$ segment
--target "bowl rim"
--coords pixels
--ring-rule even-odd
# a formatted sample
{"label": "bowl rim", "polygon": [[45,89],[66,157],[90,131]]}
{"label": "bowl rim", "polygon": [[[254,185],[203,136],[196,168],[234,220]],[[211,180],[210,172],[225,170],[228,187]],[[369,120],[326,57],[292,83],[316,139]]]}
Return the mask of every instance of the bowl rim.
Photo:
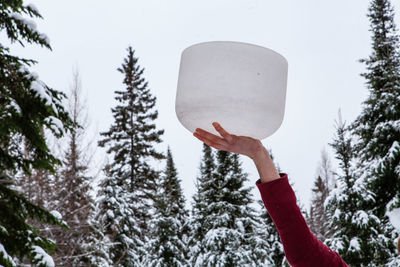
{"label": "bowl rim", "polygon": [[250,43],[235,41],[226,41],[219,40],[215,41],[209,41],[197,43],[191,45],[186,48],[182,51],[182,55],[189,50],[194,48],[198,46],[201,46],[209,44],[219,44],[223,45],[228,44],[232,44],[244,46],[248,46],[255,47],[259,49],[263,49],[268,50],[268,51],[273,53],[282,59],[283,59],[287,66],[288,64],[288,60],[281,54],[272,49],[259,45]]}

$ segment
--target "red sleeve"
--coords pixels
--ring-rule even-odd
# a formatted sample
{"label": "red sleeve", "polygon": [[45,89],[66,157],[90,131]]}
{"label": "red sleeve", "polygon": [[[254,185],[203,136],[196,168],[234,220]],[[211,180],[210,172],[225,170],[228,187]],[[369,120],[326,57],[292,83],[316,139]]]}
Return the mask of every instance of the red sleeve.
{"label": "red sleeve", "polygon": [[333,251],[319,240],[310,230],[296,202],[296,197],[293,190],[289,184],[287,174],[280,173],[280,179],[265,183],[261,183],[259,179],[256,184],[261,194],[262,200],[277,228],[284,248],[286,258],[291,265],[297,267],[310,267],[314,266],[323,267],[323,266],[340,267],[348,266],[341,258],[339,254]]}

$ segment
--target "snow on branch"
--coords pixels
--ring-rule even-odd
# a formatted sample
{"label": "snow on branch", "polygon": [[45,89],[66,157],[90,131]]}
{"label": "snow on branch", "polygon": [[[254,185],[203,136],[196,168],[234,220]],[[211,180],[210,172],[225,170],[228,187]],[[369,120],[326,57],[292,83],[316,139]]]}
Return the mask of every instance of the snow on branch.
{"label": "snow on branch", "polygon": [[[15,24],[20,24],[16,26],[21,29],[21,25],[24,30],[22,31],[28,31],[37,36],[48,46],[50,46],[50,40],[47,35],[38,31],[36,22],[34,20],[27,18],[25,18],[18,13],[16,12],[8,12],[6,13],[10,19],[14,20]],[[22,12],[28,13],[31,17],[35,16],[36,17],[42,18],[38,10],[34,4],[28,4],[24,9],[23,7]]]}
{"label": "snow on branch", "polygon": [[387,211],[386,215],[388,216],[391,224],[400,232],[400,208],[396,208],[391,211]]}
{"label": "snow on branch", "polygon": [[39,267],[42,263],[45,266],[50,267],[54,267],[55,265],[53,260],[52,257],[47,254],[41,247],[37,246],[33,246],[32,248],[33,248],[34,259],[38,260],[37,266],[38,265]]}
{"label": "snow on branch", "polygon": [[33,12],[39,13],[39,11],[35,5],[33,3],[29,3],[27,6],[27,8],[31,9]]}
{"label": "snow on branch", "polygon": [[16,265],[11,256],[9,255],[8,254],[5,249],[3,245],[0,242],[0,257],[1,257],[12,264],[13,266],[17,266]]}

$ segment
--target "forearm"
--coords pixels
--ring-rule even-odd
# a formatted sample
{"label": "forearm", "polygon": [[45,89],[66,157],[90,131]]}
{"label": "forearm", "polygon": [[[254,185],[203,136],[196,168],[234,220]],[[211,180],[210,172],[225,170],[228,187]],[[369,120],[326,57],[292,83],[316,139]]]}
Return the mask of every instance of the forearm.
{"label": "forearm", "polygon": [[278,180],[266,183],[257,182],[256,185],[260,191],[263,202],[276,226],[280,236],[285,252],[286,257],[289,263],[293,266],[299,267],[322,266],[343,267],[347,266],[336,252],[334,252],[315,237],[311,232],[296,202],[296,197],[293,190],[290,185],[286,174],[282,174],[282,177]]}
{"label": "forearm", "polygon": [[251,157],[256,166],[257,169],[260,177],[261,183],[269,182],[277,179],[280,178],[279,174],[266,148],[261,143],[255,152]]}

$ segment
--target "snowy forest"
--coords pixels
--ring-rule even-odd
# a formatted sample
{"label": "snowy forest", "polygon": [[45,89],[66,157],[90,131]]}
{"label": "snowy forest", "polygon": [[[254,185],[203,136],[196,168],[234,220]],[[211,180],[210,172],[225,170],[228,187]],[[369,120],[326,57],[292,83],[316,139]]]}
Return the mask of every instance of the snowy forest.
{"label": "snowy forest", "polygon": [[[100,132],[101,139],[94,144],[86,142],[88,118],[78,70],[74,73],[70,92],[65,92],[49,87],[31,68],[37,61],[12,54],[10,48],[0,42],[0,266],[103,266],[288,266],[278,233],[261,200],[252,196],[250,188],[244,185],[248,178],[238,154],[215,150],[204,144],[193,198],[189,200],[184,197],[178,170],[174,162],[173,149],[158,152],[155,145],[161,143],[164,130],[157,127],[156,96],[152,94],[134,48],[129,45],[118,69],[122,77],[120,88],[113,93],[117,104],[111,110],[114,120],[108,129]],[[371,0],[367,16],[370,23],[372,53],[359,61],[366,67],[362,74],[368,96],[363,102],[361,112],[353,122],[346,122],[339,114],[330,144],[339,164],[336,169],[326,153],[322,153],[318,174],[314,182],[310,207],[300,207],[312,232],[333,250],[338,252],[349,266],[400,266],[400,256],[397,246],[400,230],[395,227],[400,218],[400,35],[394,21],[394,10],[389,0]],[[37,30],[34,19],[42,19],[40,12],[33,4],[26,4],[21,0],[1,0],[0,5],[0,32],[13,45],[33,45],[52,50],[47,36]],[[95,146],[105,149],[109,160],[96,172],[91,164]],[[156,168],[154,162],[159,162],[163,168]],[[186,202],[190,202],[191,209],[187,209]]]}

